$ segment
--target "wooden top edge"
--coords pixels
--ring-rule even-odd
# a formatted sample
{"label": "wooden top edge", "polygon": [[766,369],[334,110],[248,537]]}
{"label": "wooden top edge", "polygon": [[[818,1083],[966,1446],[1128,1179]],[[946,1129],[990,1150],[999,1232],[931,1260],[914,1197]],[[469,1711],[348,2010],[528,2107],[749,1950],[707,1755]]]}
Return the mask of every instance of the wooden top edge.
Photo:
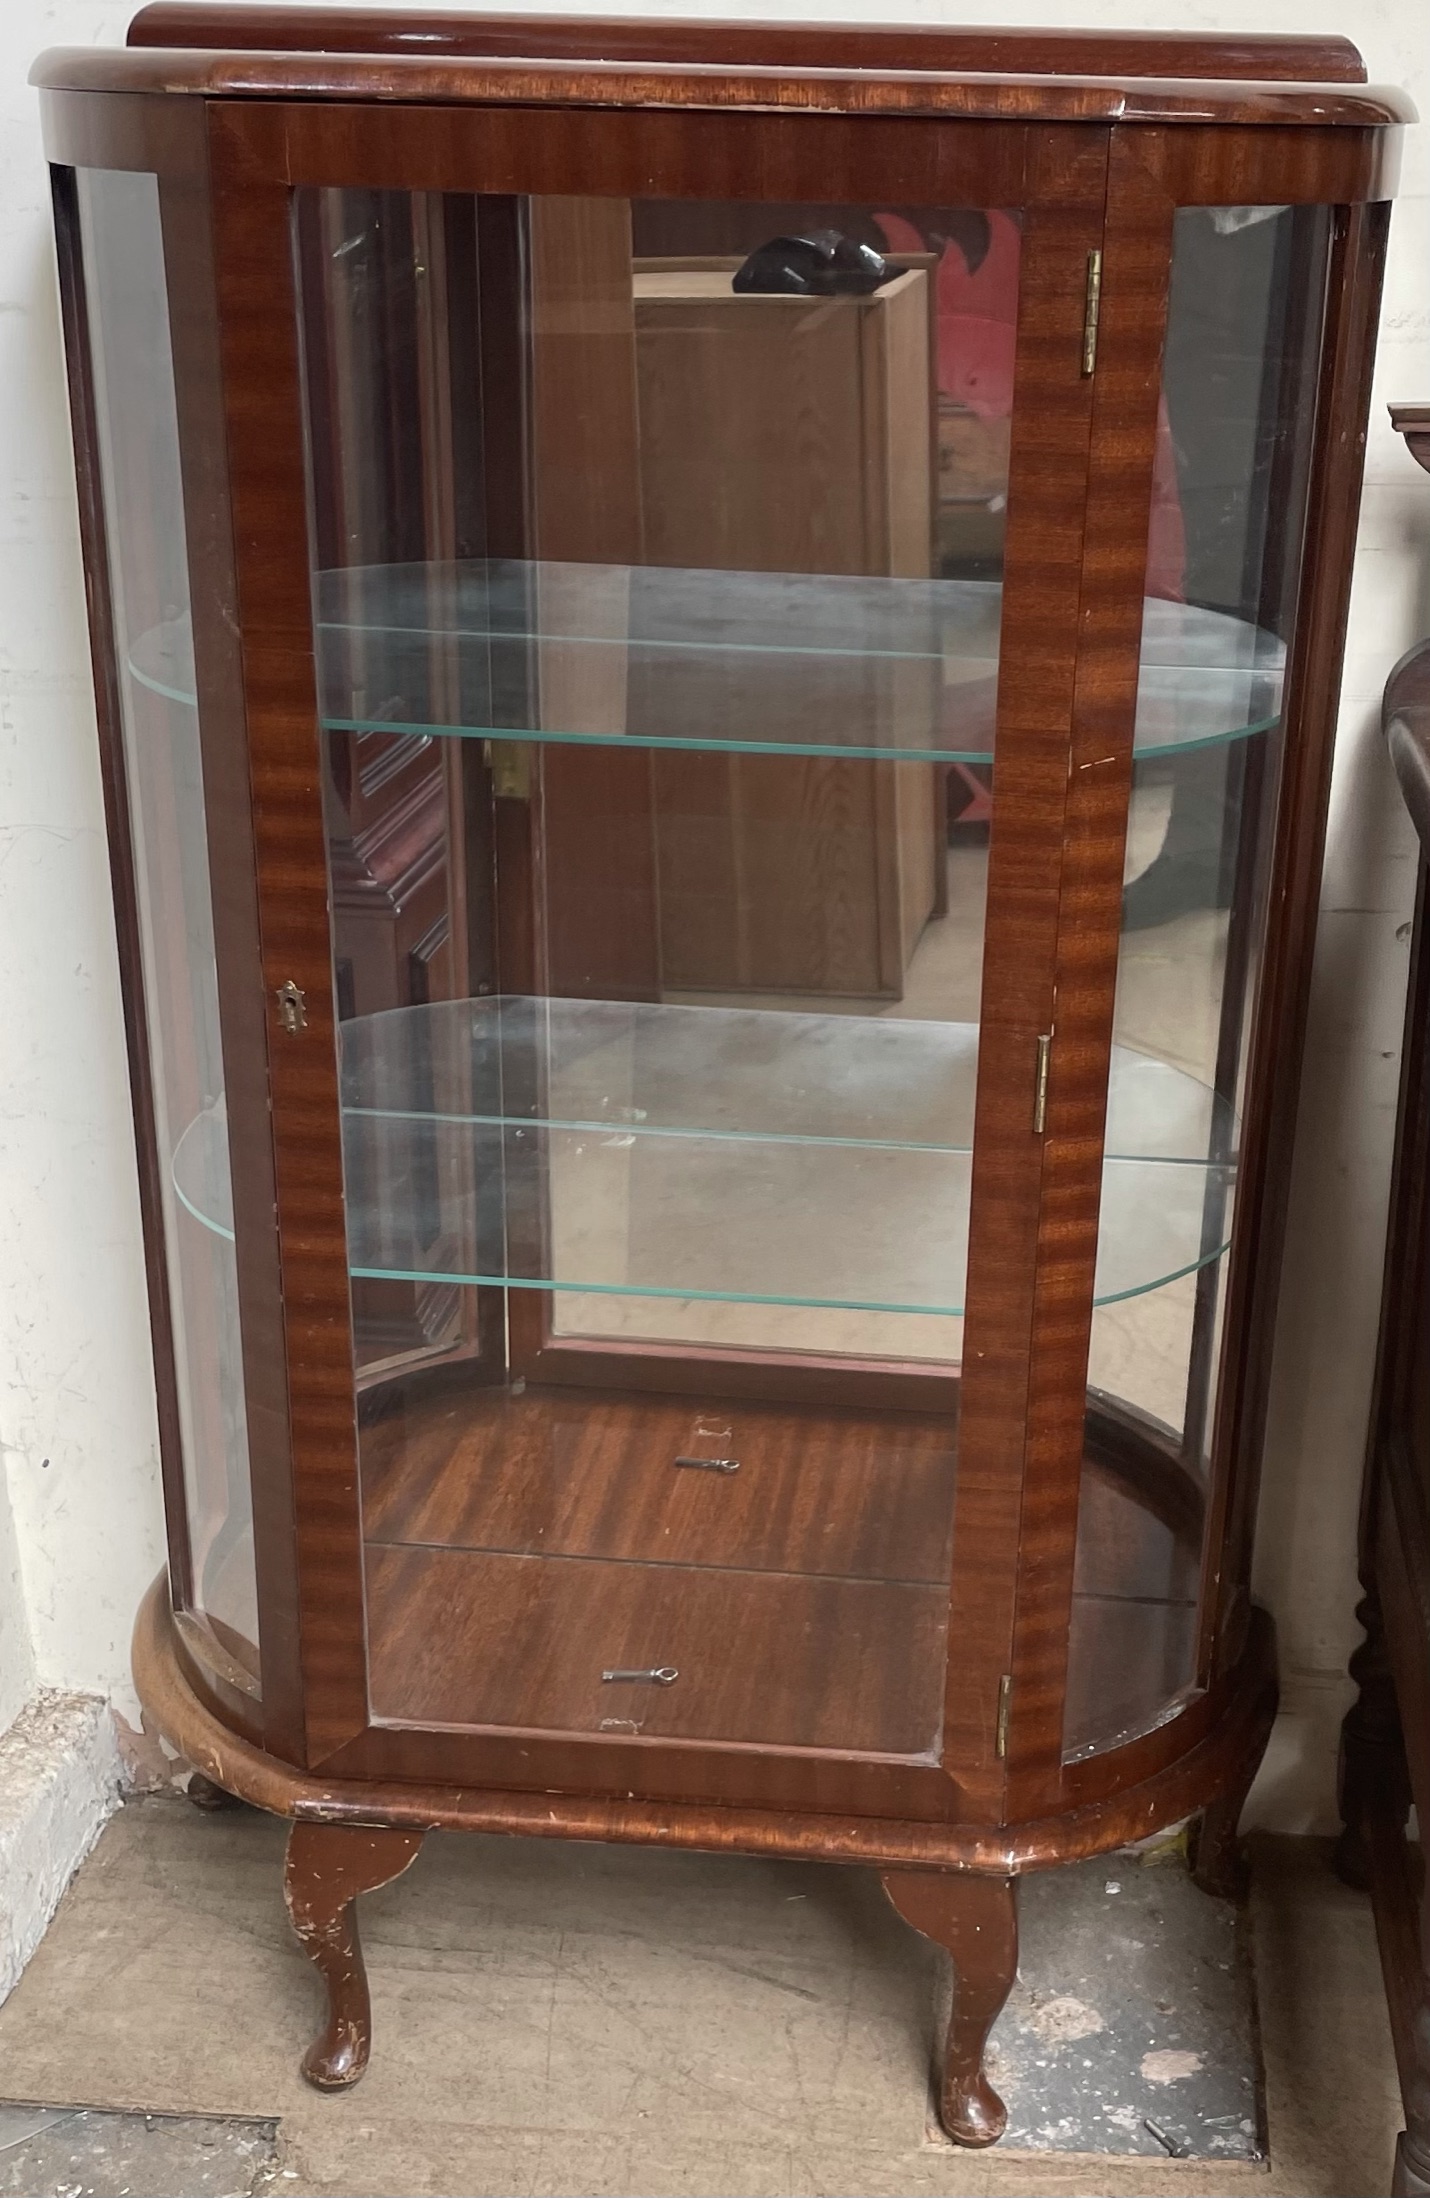
{"label": "wooden top edge", "polygon": [[51,49],[36,60],[29,81],[47,91],[447,103],[702,108],[961,117],[988,120],[1310,125],[1379,128],[1417,120],[1412,102],[1398,89],[1330,83],[1322,85],[1038,75],[941,74],[880,68],[852,75],[835,70],[654,62],[552,62],[527,57],[431,60],[403,53],[377,56],[131,47]]}
{"label": "wooden top edge", "polygon": [[437,13],[413,9],[215,4],[213,0],[158,0],[135,16],[126,38],[129,46],[364,53],[419,53],[427,58],[514,55],[523,57],[716,61],[725,64],[916,67],[923,70],[1274,81],[1364,83],[1367,72],[1357,47],[1344,37],[930,25],[712,19]]}

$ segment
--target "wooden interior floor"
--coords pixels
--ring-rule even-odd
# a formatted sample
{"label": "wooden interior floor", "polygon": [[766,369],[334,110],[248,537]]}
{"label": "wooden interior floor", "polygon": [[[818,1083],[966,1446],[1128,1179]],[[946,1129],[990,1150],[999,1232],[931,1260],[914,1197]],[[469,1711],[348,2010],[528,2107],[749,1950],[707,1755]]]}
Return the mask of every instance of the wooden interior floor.
{"label": "wooden interior floor", "polygon": [[[952,1416],[849,1412],[545,1388],[455,1390],[410,1380],[364,1414],[362,1464],[373,1714],[394,1723],[625,1734],[929,1757],[940,1743],[957,1426]],[[1137,1500],[1104,1464],[1085,1464],[1070,1654],[1067,1747],[1076,1753],[1148,1727],[1189,1681],[1198,1551]],[[671,1683],[605,1681],[607,1670],[675,1670]]]}

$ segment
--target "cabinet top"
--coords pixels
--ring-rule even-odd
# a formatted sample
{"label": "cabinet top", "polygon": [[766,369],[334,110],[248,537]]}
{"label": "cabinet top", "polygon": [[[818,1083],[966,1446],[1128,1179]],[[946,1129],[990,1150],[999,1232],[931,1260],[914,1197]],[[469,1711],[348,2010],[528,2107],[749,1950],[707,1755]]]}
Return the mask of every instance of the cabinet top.
{"label": "cabinet top", "polygon": [[47,89],[417,101],[544,102],[591,105],[795,108],[838,112],[933,113],[1014,120],[1334,124],[1375,127],[1415,120],[1414,108],[1400,90],[1368,85],[1356,47],[1340,37],[862,25],[457,14],[181,0],[158,0],[134,17],[125,49],[57,49],[40,56],[30,80]]}

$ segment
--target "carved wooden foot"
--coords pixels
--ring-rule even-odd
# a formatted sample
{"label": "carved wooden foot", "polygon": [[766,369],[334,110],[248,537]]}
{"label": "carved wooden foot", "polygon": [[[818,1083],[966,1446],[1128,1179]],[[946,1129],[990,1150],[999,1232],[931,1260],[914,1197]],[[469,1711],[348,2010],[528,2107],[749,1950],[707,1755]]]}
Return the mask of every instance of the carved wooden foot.
{"label": "carved wooden foot", "polygon": [[1366,1638],[1349,1660],[1349,1672],[1359,1691],[1342,1725],[1338,1772],[1338,1804],[1344,1828],[1335,1850],[1334,1866],[1343,1881],[1361,1891],[1370,1889],[1370,1870],[1366,1833],[1369,1814],[1396,1820],[1403,1828],[1408,1818],[1411,1796],[1401,1723],[1377,1592],[1371,1583],[1355,1612]]}
{"label": "carved wooden foot", "polygon": [[285,1867],[285,1896],[293,1928],[322,1975],[328,1994],[328,2022],[303,2059],[302,2072],[319,2089],[342,2089],[356,2082],[366,2068],[371,2046],[370,2000],[356,1917],[356,1895],[377,1888],[399,1876],[415,1859],[425,1835],[419,1830],[296,1822],[290,1830]]}
{"label": "carved wooden foot", "polygon": [[1249,1780],[1207,1807],[1199,1823],[1193,1827],[1190,1844],[1190,1870],[1194,1881],[1203,1892],[1218,1898],[1241,1901],[1249,1892],[1250,1874],[1242,1842],[1238,1836],[1238,1825],[1249,1791]]}
{"label": "carved wooden foot", "polygon": [[191,1773],[185,1791],[186,1797],[193,1806],[206,1813],[213,1813],[240,1808],[243,1804],[239,1798],[211,1780],[203,1773],[196,1770]]}
{"label": "carved wooden foot", "polygon": [[893,1905],[910,1925],[949,1951],[954,1967],[953,2002],[944,2054],[940,2093],[940,2116],[947,2133],[958,2144],[980,2147],[996,2142],[1007,2124],[1007,2110],[984,2074],[984,2053],[989,2032],[1017,1977],[1017,1880],[965,1872],[884,1872],[883,1885]]}

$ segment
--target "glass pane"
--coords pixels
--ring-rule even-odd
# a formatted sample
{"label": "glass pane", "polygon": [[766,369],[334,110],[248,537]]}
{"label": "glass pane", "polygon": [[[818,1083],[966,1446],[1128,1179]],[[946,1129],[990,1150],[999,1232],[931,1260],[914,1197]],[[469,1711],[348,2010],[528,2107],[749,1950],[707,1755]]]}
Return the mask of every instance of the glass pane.
{"label": "glass pane", "polygon": [[[941,1728],[1020,226],[1005,210],[444,197],[335,190],[299,192],[296,209],[359,1410],[373,1713],[380,1719],[936,1756]],[[413,1606],[443,1613],[418,1662],[400,1651]]]}
{"label": "glass pane", "polygon": [[248,1457],[203,777],[193,661],[180,460],[157,181],[149,174],[80,169],[77,181],[137,898],[191,1568],[191,1580],[172,1583],[181,1618],[204,1659],[246,1692],[258,1693],[256,1597]]}
{"label": "glass pane", "polygon": [[[1246,1048],[1262,950],[1268,864],[1281,761],[1280,692],[1295,603],[1325,274],[1326,214],[1317,208],[1188,208],[1178,212],[1150,533],[1143,650],[1116,999],[1114,1088],[1131,1060],[1139,1081],[1134,1125],[1108,1127],[1065,1730],[1067,1754],[1087,1754],[1154,1726],[1193,1688],[1227,1248],[1232,1222]],[[1130,1233],[1142,1248],[1142,1279],[1115,1293],[1103,1284]],[[1184,726],[1201,719],[1199,735],[1152,752],[1141,736],[1149,714]],[[1157,1160],[1113,1158],[1132,1148]]]}

